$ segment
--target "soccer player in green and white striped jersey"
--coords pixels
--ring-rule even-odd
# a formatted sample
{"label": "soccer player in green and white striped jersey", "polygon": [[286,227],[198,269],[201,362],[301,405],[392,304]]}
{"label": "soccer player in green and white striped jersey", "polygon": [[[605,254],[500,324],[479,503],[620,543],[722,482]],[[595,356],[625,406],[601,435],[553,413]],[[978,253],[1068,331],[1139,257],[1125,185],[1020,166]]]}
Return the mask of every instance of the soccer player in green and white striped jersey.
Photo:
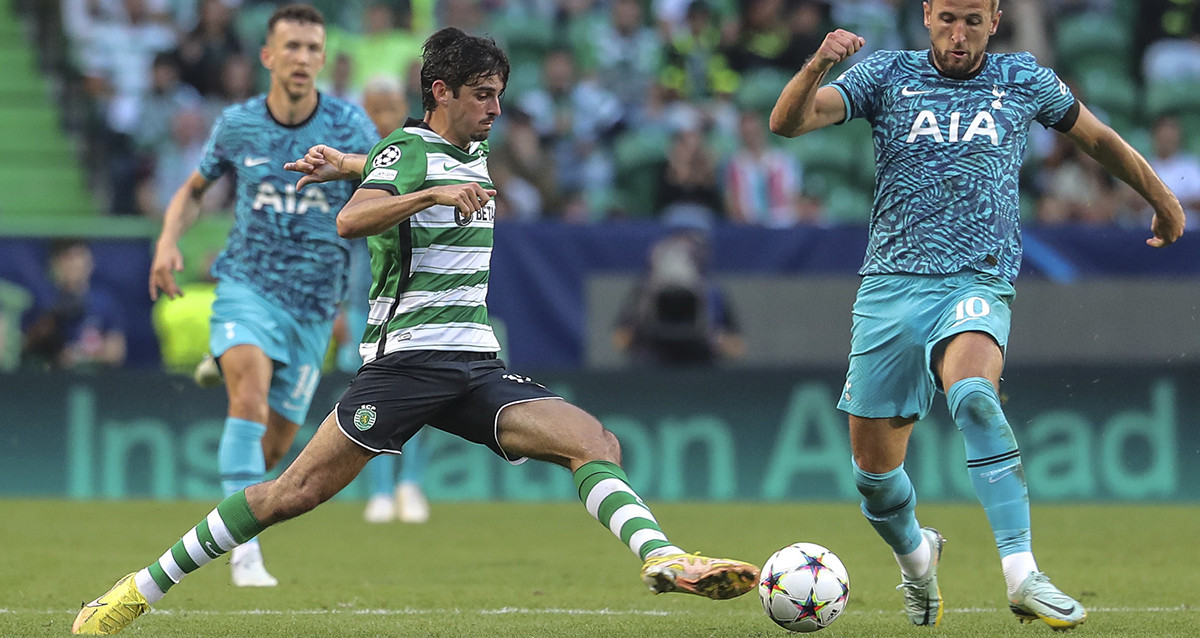
{"label": "soccer player in green and white striped jersey", "polygon": [[425,44],[421,77],[425,116],[386,137],[364,158],[319,145],[288,168],[305,173],[296,186],[334,179],[362,178],[362,184],[338,216],[338,233],[346,238],[369,237],[373,276],[370,313],[362,347],[365,362],[346,392],[295,461],[278,479],[251,486],[227,498],[153,564],[127,576],[79,612],[73,633],[108,634],[121,630],[164,596],[184,576],[277,523],[310,511],[349,484],[371,458],[380,453],[394,453],[425,424],[483,445],[515,465],[531,457],[569,467],[585,509],[643,560],[641,578],[654,593],[678,591],[719,599],[736,597],[756,587],[759,569],[750,563],[687,554],[668,540],[621,470],[619,441],[593,417],[527,377],[509,372],[495,353],[500,349],[488,321],[486,297],[494,218],[493,188],[487,170],[487,139],[510,71],[506,56],[491,39],[471,36],[450,27],[433,34]]}

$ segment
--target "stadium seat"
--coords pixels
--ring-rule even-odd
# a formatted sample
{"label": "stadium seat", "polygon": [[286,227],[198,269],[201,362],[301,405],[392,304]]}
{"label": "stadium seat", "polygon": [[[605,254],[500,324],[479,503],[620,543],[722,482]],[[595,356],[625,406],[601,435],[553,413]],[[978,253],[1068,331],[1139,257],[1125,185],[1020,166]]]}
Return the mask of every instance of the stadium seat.
{"label": "stadium seat", "polygon": [[871,194],[855,187],[844,185],[839,185],[834,187],[824,199],[826,220],[836,224],[865,224],[869,221],[873,200]]}
{"label": "stadium seat", "polygon": [[78,160],[76,146],[63,132],[58,109],[52,100],[50,90],[37,67],[33,50],[26,40],[19,21],[12,18],[10,1],[0,0],[0,66],[5,69],[4,80],[0,82],[0,208],[7,219],[53,215],[94,215],[96,207],[86,186],[86,179]]}
{"label": "stadium seat", "polygon": [[1195,113],[1200,115],[1200,81],[1194,80],[1179,79],[1166,82],[1155,82],[1148,85],[1146,89],[1146,106],[1147,114],[1151,119],[1166,114],[1187,115]]}
{"label": "stadium seat", "polygon": [[1127,73],[1132,63],[1133,23],[1127,23],[1099,13],[1085,13],[1078,15],[1060,18],[1057,24],[1055,43],[1059,68],[1066,71],[1067,75],[1074,76],[1084,69],[1099,68],[1119,69]]}
{"label": "stadium seat", "polygon": [[1082,92],[1081,99],[1085,104],[1095,107],[1108,115],[1110,119],[1109,124],[1118,131],[1130,130],[1137,124],[1141,93],[1132,77],[1118,69],[1102,67],[1092,67],[1081,71],[1077,76],[1078,85]]}
{"label": "stadium seat", "polygon": [[636,131],[631,131],[621,135],[615,146],[616,182],[619,193],[617,201],[631,217],[651,217],[656,214],[655,205],[657,197],[657,189],[662,165],[666,160],[666,153],[671,141],[665,133],[659,134]]}
{"label": "stadium seat", "polygon": [[736,100],[739,107],[760,113],[765,116],[769,114],[777,100],[783,88],[791,77],[791,74],[775,69],[764,68],[746,72],[741,77],[738,90],[736,94]]}

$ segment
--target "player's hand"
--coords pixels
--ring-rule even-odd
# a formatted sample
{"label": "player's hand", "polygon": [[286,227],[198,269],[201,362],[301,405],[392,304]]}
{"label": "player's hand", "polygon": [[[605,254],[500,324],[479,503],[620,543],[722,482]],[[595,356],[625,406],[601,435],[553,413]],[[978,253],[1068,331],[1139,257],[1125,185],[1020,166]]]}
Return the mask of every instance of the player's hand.
{"label": "player's hand", "polygon": [[849,58],[865,45],[865,39],[841,28],[827,34],[827,35],[818,49],[814,54],[810,62],[819,72],[825,72],[837,64]]}
{"label": "player's hand", "polygon": [[479,211],[496,195],[496,191],[491,189],[485,189],[476,182],[441,186],[430,189],[437,204],[453,206],[458,210],[460,219],[469,221],[475,213]]}
{"label": "player's hand", "polygon": [[1151,230],[1154,236],[1146,240],[1147,245],[1156,248],[1161,248],[1173,243],[1183,235],[1186,218],[1182,208],[1176,197],[1171,197],[1168,206],[1161,208],[1156,208],[1151,224]]}
{"label": "player's hand", "polygon": [[335,148],[324,145],[317,145],[310,148],[303,157],[284,165],[284,169],[305,174],[296,182],[296,190],[300,191],[306,184],[333,181],[343,178],[342,169],[345,154]]}
{"label": "player's hand", "polygon": [[152,300],[158,300],[159,290],[166,294],[168,298],[173,299],[183,295],[175,279],[175,273],[182,271],[183,267],[183,257],[175,244],[165,245],[159,244],[156,250],[150,273],[149,284],[150,296]]}

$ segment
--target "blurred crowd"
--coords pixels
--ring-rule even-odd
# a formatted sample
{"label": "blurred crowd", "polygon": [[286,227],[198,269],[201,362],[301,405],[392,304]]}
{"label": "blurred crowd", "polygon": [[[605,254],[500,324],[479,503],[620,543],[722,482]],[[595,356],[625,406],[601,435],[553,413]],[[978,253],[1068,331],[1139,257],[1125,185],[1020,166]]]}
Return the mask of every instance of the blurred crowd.
{"label": "blurred crowd", "polygon": [[[873,155],[867,126],[855,121],[788,141],[768,133],[766,118],[783,85],[834,27],[862,34],[868,45],[851,62],[882,48],[925,48],[929,38],[916,0],[316,0],[328,22],[327,63],[318,81],[322,91],[363,103],[378,124],[420,116],[419,51],[426,35],[447,24],[495,37],[508,51],[513,69],[493,138],[490,171],[501,193],[497,214],[508,219],[595,223],[629,219],[656,220],[674,229],[706,229],[721,223],[770,227],[867,222],[873,185]],[[280,3],[266,0],[64,0],[47,3],[16,0],[31,21],[45,71],[55,81],[69,131],[83,143],[88,173],[109,214],[160,218],[174,190],[198,164],[210,127],[223,108],[264,92],[267,77],[257,58],[267,18]],[[1001,0],[1004,15],[991,51],[1027,50],[1058,72],[1088,106],[1138,148],[1182,201],[1192,223],[1200,207],[1200,0]],[[46,367],[119,366],[126,357],[126,323],[103,282],[92,282],[93,256],[83,242],[63,240],[46,250],[43,282],[28,289],[0,280],[0,371],[25,363]],[[672,232],[651,252],[638,294],[632,295],[613,338],[632,357],[736,358],[741,345],[734,315],[705,277],[703,254],[705,243],[689,232]],[[1060,135],[1034,126],[1022,175],[1022,217],[1027,224],[1148,224],[1143,201]],[[191,280],[204,287],[206,265],[225,237],[232,194],[228,184],[210,189],[200,224]],[[190,340],[162,344],[164,357],[185,360],[198,356]],[[669,348],[652,353],[666,333]]]}
{"label": "blurred crowd", "polygon": [[[526,0],[318,0],[328,22],[327,63],[318,83],[326,92],[359,101],[369,81],[398,82],[407,91],[409,114],[419,117],[419,50],[425,35],[446,24],[495,37],[511,55],[512,75],[494,137],[491,170],[502,195],[498,214],[520,220],[548,219],[582,223],[639,218],[785,226],[809,223],[865,222],[869,214],[873,159],[868,132],[856,123],[792,141],[768,134],[765,121],[780,89],[833,28],[845,28],[864,36],[868,45],[851,62],[877,49],[927,47],[920,2],[896,0]],[[104,133],[92,167],[112,213],[160,216],[172,191],[197,164],[211,123],[222,108],[264,91],[265,76],[257,60],[265,19],[278,3],[261,0],[62,0],[61,20],[72,66]],[[1002,0],[1003,17],[991,51],[1027,50],[1058,71],[1083,100],[1146,155],[1195,214],[1200,210],[1200,147],[1200,33],[1200,0]],[[1028,223],[1144,223],[1149,217],[1137,198],[1059,135],[1035,129],[1023,178],[1022,214]],[[229,190],[213,189],[208,206],[227,208]],[[1158,85],[1185,95],[1153,100]]]}

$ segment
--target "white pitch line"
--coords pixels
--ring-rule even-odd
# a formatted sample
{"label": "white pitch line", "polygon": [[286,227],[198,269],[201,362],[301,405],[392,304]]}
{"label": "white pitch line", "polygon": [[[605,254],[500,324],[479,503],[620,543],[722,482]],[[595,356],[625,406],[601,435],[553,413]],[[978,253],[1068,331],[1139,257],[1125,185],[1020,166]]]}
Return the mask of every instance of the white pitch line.
{"label": "white pitch line", "polygon": [[[335,609],[279,610],[254,609],[250,610],[197,610],[175,609],[152,609],[149,613],[156,615],[171,615],[175,614],[209,616],[233,616],[358,615],[398,616],[415,615],[497,615],[520,614],[541,615],[628,616],[669,616],[671,612],[656,610],[572,609],[556,608],[533,608],[503,607],[505,608],[480,610],[466,609]],[[0,609],[0,614],[24,614],[52,615],[77,613],[78,610],[34,610]]]}
{"label": "white pitch line", "polygon": [[[244,616],[341,615],[413,616],[422,615],[507,615],[514,614],[541,615],[622,616],[668,616],[688,612],[672,612],[657,610],[617,610],[605,608],[598,609],[539,608],[504,607],[497,609],[474,610],[470,609],[319,609],[297,610],[260,609],[242,610],[209,610],[157,609],[150,612],[156,615]],[[1200,612],[1200,608],[1186,605],[1169,607],[1099,607],[1086,609],[1090,613],[1163,613]],[[27,610],[0,608],[0,614],[66,615],[76,613],[78,610]],[[946,613],[959,613],[968,614],[1005,612],[1007,608],[966,607],[946,609]],[[865,611],[849,609],[844,615],[894,615],[902,612],[881,610]]]}

